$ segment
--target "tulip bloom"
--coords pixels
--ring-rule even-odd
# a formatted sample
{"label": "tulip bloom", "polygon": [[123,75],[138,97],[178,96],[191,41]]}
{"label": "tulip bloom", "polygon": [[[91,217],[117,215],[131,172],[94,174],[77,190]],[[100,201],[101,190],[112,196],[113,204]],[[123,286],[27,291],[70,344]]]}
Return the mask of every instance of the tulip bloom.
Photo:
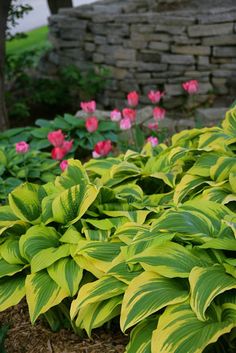
{"label": "tulip bloom", "polygon": [[112,147],[111,140],[103,140],[105,141],[100,141],[95,145],[93,153],[93,157],[96,158],[103,157],[109,154],[112,149]]}
{"label": "tulip bloom", "polygon": [[150,101],[154,104],[159,103],[161,99],[165,94],[164,92],[159,91],[155,91],[151,90],[148,94],[148,97]]}
{"label": "tulip bloom", "polygon": [[128,119],[132,122],[134,122],[136,118],[136,110],[135,110],[128,108],[124,108],[122,111],[123,117]]}
{"label": "tulip bloom", "polygon": [[153,148],[154,147],[158,144],[158,138],[156,137],[151,136],[147,138],[147,142],[150,142]]}
{"label": "tulip bloom", "polygon": [[28,152],[29,148],[29,144],[24,141],[22,141],[17,143],[16,142],[15,149],[16,147],[16,152],[20,154],[24,154]]}
{"label": "tulip bloom", "polygon": [[66,153],[70,152],[73,146],[73,140],[69,140],[71,141],[64,141],[61,147]]}
{"label": "tulip bloom", "polygon": [[123,130],[127,130],[131,128],[132,124],[129,118],[123,118],[120,122],[120,129]]}
{"label": "tulip bloom", "polygon": [[68,168],[68,161],[66,160],[62,160],[60,164],[60,167],[63,172]]}
{"label": "tulip bloom", "polygon": [[150,123],[148,124],[148,128],[152,130],[157,130],[158,128],[158,123],[156,122],[152,123]]}
{"label": "tulip bloom", "polygon": [[155,120],[163,120],[165,118],[166,110],[163,108],[159,107],[155,107],[153,110],[153,116]]}
{"label": "tulip bloom", "polygon": [[51,144],[55,147],[59,147],[63,144],[65,137],[64,133],[63,135],[61,128],[60,130],[58,130],[48,133],[48,139]]}
{"label": "tulip bloom", "polygon": [[62,160],[65,156],[67,152],[66,151],[64,148],[60,147],[54,147],[52,151],[51,150],[51,155],[52,159],[58,160]]}
{"label": "tulip bloom", "polygon": [[189,94],[192,95],[190,94],[195,94],[199,89],[199,82],[196,80],[191,80],[189,81],[188,81],[182,84],[183,89]]}
{"label": "tulip bloom", "polygon": [[92,117],[90,117],[87,119],[85,124],[87,131],[91,133],[97,130],[98,128],[98,119],[94,116]]}
{"label": "tulip bloom", "polygon": [[137,92],[135,91],[131,91],[133,92],[130,92],[127,96],[128,105],[132,107],[136,107],[138,105],[139,101],[139,96]]}
{"label": "tulip bloom", "polygon": [[121,114],[121,113],[118,109],[114,109],[110,114],[111,121],[115,121],[116,122],[120,121],[122,117]]}
{"label": "tulip bloom", "polygon": [[80,106],[82,110],[86,113],[94,113],[94,112],[96,109],[96,102],[94,101],[90,101],[86,102],[81,102]]}

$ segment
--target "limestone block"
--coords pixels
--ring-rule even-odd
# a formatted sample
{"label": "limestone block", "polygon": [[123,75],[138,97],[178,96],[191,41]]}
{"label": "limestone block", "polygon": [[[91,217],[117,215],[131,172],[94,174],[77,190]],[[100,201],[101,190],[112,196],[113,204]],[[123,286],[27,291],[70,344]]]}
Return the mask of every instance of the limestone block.
{"label": "limestone block", "polygon": [[168,33],[174,35],[183,34],[186,30],[186,26],[182,25],[183,26],[179,25],[171,25],[159,24],[155,27],[155,31],[157,32],[161,32]]}
{"label": "limestone block", "polygon": [[212,78],[212,82],[214,89],[216,93],[221,95],[222,94],[227,94],[229,90],[227,87],[227,80],[224,78]]}
{"label": "limestone block", "polygon": [[159,51],[168,51],[170,49],[170,45],[169,43],[161,42],[156,42],[152,41],[150,42],[148,47],[151,49]]}
{"label": "limestone block", "polygon": [[105,56],[103,54],[95,53],[94,53],[92,57],[93,62],[97,64],[100,64],[105,62]]}
{"label": "limestone block", "polygon": [[85,42],[84,47],[86,51],[90,52],[94,52],[96,47],[94,43],[89,42]]}
{"label": "limestone block", "polygon": [[184,92],[180,84],[165,84],[165,93],[166,91],[169,96],[179,96],[184,94]]}
{"label": "limestone block", "polygon": [[104,45],[107,43],[107,38],[108,37],[104,36],[95,35],[94,38],[94,42],[95,44]]}
{"label": "limestone block", "polygon": [[159,53],[155,51],[149,50],[141,50],[137,55],[137,60],[140,61],[147,62],[151,62],[155,63],[156,62],[160,62],[160,59],[161,57]]}
{"label": "limestone block", "polygon": [[214,47],[213,50],[213,56],[218,57],[236,57],[236,46],[227,46],[223,47],[219,46],[221,47]]}
{"label": "limestone block", "polygon": [[231,22],[236,21],[236,11],[231,11],[233,12],[220,13],[208,15],[202,14],[198,16],[197,16],[199,23],[204,24],[209,24],[227,22]]}
{"label": "limestone block", "polygon": [[124,41],[122,37],[117,34],[108,34],[107,37],[107,43],[110,44],[123,44],[123,40]]}
{"label": "limestone block", "polygon": [[139,41],[152,42],[150,41],[161,42],[167,42],[167,43],[172,41],[171,37],[169,34],[159,33],[161,34],[153,33],[131,33],[131,40]]}
{"label": "limestone block", "polygon": [[236,34],[230,34],[228,35],[222,35],[218,36],[210,37],[203,38],[203,45],[208,45],[213,46],[217,45],[218,46],[232,45],[236,45]]}
{"label": "limestone block", "polygon": [[189,26],[188,29],[188,33],[190,37],[204,37],[220,35],[227,34],[231,34],[233,31],[233,23],[225,23],[221,24],[217,24],[203,25],[199,25]]}
{"label": "limestone block", "polygon": [[147,24],[143,25],[142,23],[142,25],[138,24],[131,24],[130,29],[131,32],[134,33],[154,33],[155,31],[155,29],[156,25],[152,24],[154,25]]}
{"label": "limestone block", "polygon": [[184,71],[189,70],[195,70],[195,65],[190,65],[176,64],[172,64],[170,65],[169,66],[169,74],[173,72],[180,72],[181,76],[182,75]]}
{"label": "limestone block", "polygon": [[213,77],[222,78],[228,78],[232,76],[233,76],[234,72],[231,70],[227,70],[217,69],[219,70],[215,70],[213,73]]}
{"label": "limestone block", "polygon": [[155,13],[148,13],[146,16],[148,20],[149,23],[159,24],[163,24],[167,26],[173,26],[177,25],[177,26],[181,25],[182,26],[184,24],[186,26],[194,24],[196,21],[195,17],[194,17],[190,15],[186,16],[187,15],[181,16],[181,14],[179,12],[178,15],[170,15]]}
{"label": "limestone block", "polygon": [[[147,48],[148,43],[144,41],[140,42],[141,41],[123,40],[121,38],[121,43],[123,43],[123,46],[126,48],[140,49],[144,49]],[[165,44],[164,42],[163,44]]]}
{"label": "limestone block", "polygon": [[208,66],[209,64],[209,57],[207,56],[199,56],[197,59],[197,64],[200,65]]}
{"label": "limestone block", "polygon": [[[132,49],[122,48],[124,47],[119,47],[114,51],[113,51],[112,55],[115,59],[120,60],[130,60],[132,61],[136,59],[136,50]],[[112,47],[109,49],[112,50]]]}
{"label": "limestone block", "polygon": [[194,64],[195,62],[194,56],[192,55],[184,55],[166,54],[162,54],[161,58],[161,62],[163,63],[174,64],[186,64],[186,65],[190,64]]}
{"label": "limestone block", "polygon": [[135,61],[125,60],[117,60],[115,63],[116,66],[122,68],[133,68],[133,69],[137,67],[139,64],[139,63]]}
{"label": "limestone block", "polygon": [[197,109],[196,114],[197,116],[202,118],[204,122],[205,121],[219,121],[223,120],[228,109],[229,108],[222,108],[216,107],[218,108],[211,108],[201,109],[203,108]]}
{"label": "limestone block", "polygon": [[171,47],[171,51],[172,53],[183,54],[195,55],[199,56],[204,55],[210,55],[211,51],[211,48],[208,46],[200,46],[202,45],[196,46],[191,46],[187,45],[183,46],[172,45]]}
{"label": "limestone block", "polygon": [[167,70],[167,64],[165,63],[160,63],[162,64],[156,63],[149,63],[137,62],[137,71],[140,72],[150,72],[154,71],[158,72],[162,72]]}
{"label": "limestone block", "polygon": [[172,36],[172,39],[175,44],[182,45],[194,45],[201,44],[201,39],[199,38],[190,38],[189,36],[185,35],[181,34],[183,35],[176,35]]}

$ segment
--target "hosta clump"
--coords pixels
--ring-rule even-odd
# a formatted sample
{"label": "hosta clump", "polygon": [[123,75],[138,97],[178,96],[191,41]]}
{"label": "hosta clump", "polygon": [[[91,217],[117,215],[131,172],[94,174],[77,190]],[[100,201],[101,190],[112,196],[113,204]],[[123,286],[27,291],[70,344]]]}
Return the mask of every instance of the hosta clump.
{"label": "hosta clump", "polygon": [[41,314],[45,314],[49,322],[55,322],[55,314],[65,313],[69,305],[72,326],[90,334],[93,329],[120,315],[120,325],[123,332],[131,332],[126,353],[198,353],[207,350],[216,352],[218,343],[222,350],[234,352],[236,320],[236,206],[236,109],[232,109],[227,114],[221,128],[192,129],[174,136],[171,147],[160,145],[153,149],[148,143],[140,154],[130,151],[120,157],[103,160],[91,160],[83,166],[77,160],[70,160],[68,169],[54,181],[42,186],[26,183],[15,189],[9,196],[9,205],[0,207],[1,244],[0,249],[0,311],[16,304],[26,295],[32,322]]}

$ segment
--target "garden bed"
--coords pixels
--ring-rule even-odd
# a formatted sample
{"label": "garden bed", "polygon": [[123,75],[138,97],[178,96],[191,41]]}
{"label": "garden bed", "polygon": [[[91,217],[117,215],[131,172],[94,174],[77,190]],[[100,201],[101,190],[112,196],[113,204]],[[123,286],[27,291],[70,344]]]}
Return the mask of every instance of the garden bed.
{"label": "garden bed", "polygon": [[42,320],[38,320],[33,327],[30,322],[27,305],[25,301],[18,305],[5,311],[0,313],[0,321],[1,325],[8,325],[10,326],[5,343],[6,353],[95,353],[99,352],[108,353],[123,353],[128,340],[121,332],[107,332],[103,330],[95,330],[92,335],[92,339],[84,338],[82,339],[71,331],[66,330],[62,330],[56,333],[53,333]]}

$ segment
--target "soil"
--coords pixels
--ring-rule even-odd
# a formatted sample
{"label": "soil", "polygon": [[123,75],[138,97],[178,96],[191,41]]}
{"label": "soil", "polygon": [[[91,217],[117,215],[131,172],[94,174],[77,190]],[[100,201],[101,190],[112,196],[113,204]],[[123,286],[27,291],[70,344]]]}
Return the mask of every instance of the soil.
{"label": "soil", "polygon": [[225,1],[219,0],[177,0],[173,3],[160,3],[158,6],[158,11],[173,11],[190,10],[194,10],[199,11],[199,10],[203,11],[207,9],[214,9],[218,7],[220,8],[225,7],[223,8],[232,7],[236,5],[235,0],[223,0]]}
{"label": "soil", "polygon": [[10,327],[5,342],[5,347],[6,353],[101,353],[124,353],[128,341],[128,337],[123,335],[120,331],[116,332],[108,332],[104,330],[94,330],[94,332],[91,339],[85,338],[81,338],[70,331],[64,329],[56,333],[52,332],[42,320],[38,320],[34,326],[31,325],[29,318],[27,305],[24,300],[22,303],[1,313],[0,314],[0,326],[7,325]]}

